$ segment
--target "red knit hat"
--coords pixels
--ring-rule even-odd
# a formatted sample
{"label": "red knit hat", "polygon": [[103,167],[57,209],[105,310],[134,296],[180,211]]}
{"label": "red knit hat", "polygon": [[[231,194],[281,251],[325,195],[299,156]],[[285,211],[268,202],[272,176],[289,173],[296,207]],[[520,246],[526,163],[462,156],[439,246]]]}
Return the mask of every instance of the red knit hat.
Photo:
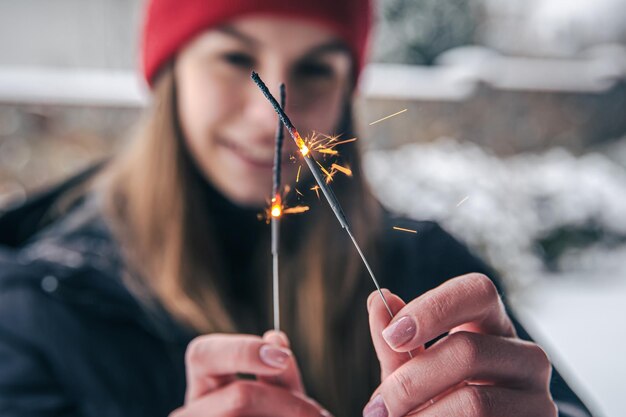
{"label": "red knit hat", "polygon": [[357,76],[364,63],[367,39],[372,19],[370,0],[149,0],[143,31],[142,60],[145,79],[151,86],[155,77],[164,64],[173,58],[179,49],[204,30],[243,15],[258,13],[296,17],[316,22],[328,28],[338,35],[345,42],[352,52],[356,65]]}

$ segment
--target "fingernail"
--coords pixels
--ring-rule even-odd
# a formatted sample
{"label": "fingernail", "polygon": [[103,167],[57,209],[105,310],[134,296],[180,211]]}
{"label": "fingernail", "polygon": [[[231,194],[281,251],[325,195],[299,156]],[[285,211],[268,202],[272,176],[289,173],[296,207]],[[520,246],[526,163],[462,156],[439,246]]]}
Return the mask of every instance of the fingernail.
{"label": "fingernail", "polygon": [[396,348],[411,340],[416,335],[416,325],[413,319],[408,316],[404,316],[391,325],[386,328],[382,331],[382,335],[385,340],[392,348]]}
{"label": "fingernail", "polygon": [[332,417],[332,415],[329,411],[325,410],[322,410],[321,413],[322,416],[325,417]]}
{"label": "fingernail", "polygon": [[285,368],[288,360],[290,356],[290,352],[286,349],[274,346],[268,345],[263,345],[260,349],[259,354],[262,361],[266,364],[273,367],[280,368]]}
{"label": "fingernail", "polygon": [[363,411],[363,417],[388,417],[388,412],[381,395],[379,394],[370,401],[365,407]]}

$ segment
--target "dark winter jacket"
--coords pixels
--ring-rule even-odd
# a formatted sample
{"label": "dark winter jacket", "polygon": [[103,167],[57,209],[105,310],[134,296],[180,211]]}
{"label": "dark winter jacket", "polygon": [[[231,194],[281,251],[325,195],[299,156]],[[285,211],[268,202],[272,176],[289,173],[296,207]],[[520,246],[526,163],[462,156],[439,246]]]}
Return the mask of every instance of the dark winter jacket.
{"label": "dark winter jacket", "polygon": [[[163,310],[146,309],[128,290],[119,277],[124,266],[116,244],[99,211],[99,200],[93,196],[84,200],[63,217],[50,223],[44,215],[61,193],[91,175],[96,166],[6,212],[0,218],[0,416],[91,416],[96,417],[165,416],[182,404],[185,390],[184,355],[187,344],[196,334],[176,322]],[[404,221],[403,225],[419,230],[421,239],[389,230],[384,262],[394,280],[382,283],[408,301],[450,278],[469,272],[493,273],[464,246],[434,223]],[[584,406],[555,371],[551,387],[554,399],[562,406],[561,416],[589,416]],[[520,337],[528,338],[526,332],[518,325]],[[566,410],[579,410],[580,414],[568,414]]]}

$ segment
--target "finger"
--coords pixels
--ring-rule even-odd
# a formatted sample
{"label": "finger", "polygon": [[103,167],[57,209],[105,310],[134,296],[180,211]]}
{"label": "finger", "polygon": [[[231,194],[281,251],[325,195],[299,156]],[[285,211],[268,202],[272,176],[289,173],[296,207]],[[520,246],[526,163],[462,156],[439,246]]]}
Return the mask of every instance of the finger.
{"label": "finger", "polygon": [[402,416],[453,387],[461,384],[466,381],[498,385],[510,388],[521,389],[537,392],[547,392],[550,378],[551,366],[545,352],[535,344],[517,339],[466,332],[460,332],[446,337],[399,368],[381,383],[373,397],[380,395],[392,415]]}
{"label": "finger", "polygon": [[[286,368],[283,373],[273,376],[259,376],[258,380],[299,392],[304,393],[304,389],[299,369],[294,355],[291,355]],[[269,330],[263,336],[263,340],[272,345],[288,349],[290,345],[289,341],[285,333],[279,331]]]}
{"label": "finger", "polygon": [[186,365],[187,386],[186,401],[191,401],[211,390],[221,385],[220,378],[233,376],[239,373],[259,375],[277,375],[286,370],[289,360],[292,355],[290,349],[270,345],[259,337],[250,335],[211,334],[195,338],[188,346],[185,359]]}
{"label": "finger", "polygon": [[486,276],[479,274],[468,274],[448,281],[412,301],[399,311],[388,327],[383,330],[383,337],[390,347],[397,351],[409,351],[458,326],[467,325],[478,332],[502,336],[515,337],[514,327],[505,310],[496,288],[492,281]]}
{"label": "finger", "polygon": [[252,415],[260,417],[286,416],[311,417],[329,416],[331,414],[314,401],[300,395],[281,388],[255,381],[247,380],[239,380],[211,392],[201,398],[174,412],[170,417],[206,417],[230,415]]}
{"label": "finger", "polygon": [[558,412],[554,403],[548,395],[539,393],[529,393],[501,387],[472,385],[467,385],[453,391],[419,411],[410,415],[417,417],[438,417],[452,415],[461,415],[469,417],[520,417],[535,416],[556,417]]}
{"label": "finger", "polygon": [[[403,364],[410,358],[406,352],[399,353],[390,348],[382,337],[382,330],[388,325],[391,320],[389,313],[382,300],[378,291],[373,291],[367,299],[367,305],[369,316],[369,323],[372,340],[381,369],[381,381]],[[393,314],[394,314],[406,305],[401,298],[386,289],[381,289],[384,295],[388,305]]]}

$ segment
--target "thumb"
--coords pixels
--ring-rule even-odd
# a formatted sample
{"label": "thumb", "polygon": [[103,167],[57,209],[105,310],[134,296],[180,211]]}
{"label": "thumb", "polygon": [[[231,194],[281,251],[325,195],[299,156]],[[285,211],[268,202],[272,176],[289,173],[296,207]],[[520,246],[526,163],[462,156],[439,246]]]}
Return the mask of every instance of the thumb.
{"label": "thumb", "polygon": [[[390,374],[411,358],[407,352],[397,352],[390,348],[386,341],[382,338],[382,332],[392,319],[377,290],[369,295],[367,302],[369,317],[370,330],[372,339],[381,369],[381,382]],[[398,296],[386,289],[382,289],[383,293],[391,311],[394,315],[407,304]],[[419,348],[411,353],[417,353],[423,349]]]}
{"label": "thumb", "polygon": [[[301,375],[294,356],[292,355],[289,360],[288,366],[281,374],[273,376],[260,376],[256,379],[270,384],[283,387],[300,393],[304,393],[304,388],[302,382]],[[280,331],[270,330],[263,335],[263,340],[267,343],[286,348],[290,348],[289,340],[284,332]]]}

